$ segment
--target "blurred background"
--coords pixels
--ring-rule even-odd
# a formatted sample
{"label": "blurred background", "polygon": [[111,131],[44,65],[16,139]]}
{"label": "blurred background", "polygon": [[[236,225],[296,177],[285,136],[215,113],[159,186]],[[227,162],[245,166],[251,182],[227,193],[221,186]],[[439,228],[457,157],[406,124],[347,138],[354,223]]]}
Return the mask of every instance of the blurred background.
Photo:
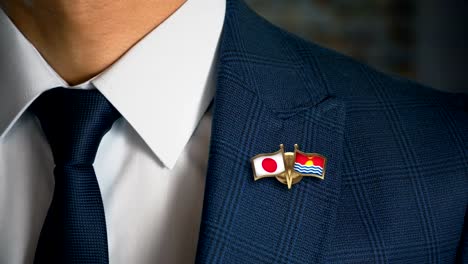
{"label": "blurred background", "polygon": [[468,62],[467,42],[468,36],[468,0],[452,0],[448,1],[436,0],[245,0],[253,9],[273,23],[294,33],[321,45],[340,51],[385,72],[401,75],[438,89],[447,91],[468,93],[468,74],[467,70]]}

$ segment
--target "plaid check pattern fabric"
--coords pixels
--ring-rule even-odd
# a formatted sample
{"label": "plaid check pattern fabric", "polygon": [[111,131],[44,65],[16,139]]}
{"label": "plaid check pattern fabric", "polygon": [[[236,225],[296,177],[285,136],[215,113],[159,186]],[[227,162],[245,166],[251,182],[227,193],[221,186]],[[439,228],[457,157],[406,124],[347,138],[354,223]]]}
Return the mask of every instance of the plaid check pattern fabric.
{"label": "plaid check pattern fabric", "polygon": [[51,147],[55,163],[55,188],[51,204],[41,232],[34,261],[35,264],[56,263],[108,263],[108,255],[107,236],[104,210],[98,182],[92,165],[101,139],[120,115],[98,90],[86,90],[55,88],[44,93],[34,102],[31,108],[39,120],[45,135]]}
{"label": "plaid check pattern fabric", "polygon": [[[280,29],[257,15],[240,0],[228,0],[226,17],[219,49],[218,85],[214,101],[212,133],[202,221],[196,263],[284,263],[298,264],[315,263],[467,263],[465,214],[468,202],[468,99],[466,95],[454,95],[434,90],[410,81],[381,73],[350,58],[304,40]],[[289,190],[274,179],[254,182],[249,159],[257,154],[277,151],[279,144],[284,144],[286,151],[293,151],[294,144],[299,144],[301,151],[319,153],[328,158],[325,180],[305,178]]]}

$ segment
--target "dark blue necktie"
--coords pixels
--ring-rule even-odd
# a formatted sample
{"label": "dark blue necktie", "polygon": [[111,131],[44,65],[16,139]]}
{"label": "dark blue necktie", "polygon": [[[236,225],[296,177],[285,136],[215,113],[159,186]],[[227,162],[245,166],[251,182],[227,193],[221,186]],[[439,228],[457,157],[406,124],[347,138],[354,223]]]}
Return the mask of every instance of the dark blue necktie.
{"label": "dark blue necktie", "polygon": [[99,144],[102,138],[120,116],[118,112],[105,98],[98,90],[86,90],[55,88],[44,93],[34,102],[31,108],[40,121],[44,133],[51,147],[55,163],[55,188],[50,208],[41,231],[34,262],[36,264],[58,263],[62,264],[75,263],[108,263],[108,251],[106,225],[102,198],[93,165]]}

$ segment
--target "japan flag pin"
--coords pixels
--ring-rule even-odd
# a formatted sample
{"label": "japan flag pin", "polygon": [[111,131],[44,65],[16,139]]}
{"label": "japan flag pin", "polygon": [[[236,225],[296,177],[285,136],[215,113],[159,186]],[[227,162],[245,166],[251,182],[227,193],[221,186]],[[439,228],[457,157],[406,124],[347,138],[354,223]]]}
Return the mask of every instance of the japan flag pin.
{"label": "japan flag pin", "polygon": [[256,181],[263,178],[274,177],[280,182],[288,186],[288,189],[291,189],[292,185],[297,183],[304,177],[314,177],[323,180],[325,177],[326,164],[327,160],[325,156],[317,153],[307,153],[300,151],[297,144],[294,145],[294,152],[284,152],[284,147],[282,143],[278,151],[271,153],[265,153],[259,154],[251,158],[254,180]]}

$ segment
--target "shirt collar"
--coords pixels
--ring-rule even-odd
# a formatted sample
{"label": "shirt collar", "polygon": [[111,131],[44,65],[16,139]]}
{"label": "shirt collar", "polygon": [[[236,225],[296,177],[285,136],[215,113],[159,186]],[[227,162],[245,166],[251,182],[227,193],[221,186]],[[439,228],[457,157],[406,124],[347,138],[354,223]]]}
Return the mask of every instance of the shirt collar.
{"label": "shirt collar", "polygon": [[[99,75],[86,83],[88,87],[90,83],[95,87],[107,98],[137,132],[164,165],[169,168],[173,167],[211,101],[215,91],[215,72],[216,52],[225,16],[225,1],[213,0],[190,0],[183,4],[178,10],[124,54],[119,60]],[[0,84],[0,138],[6,135],[29,105],[43,92],[55,87],[68,87],[67,83],[49,66],[39,53],[0,9]]]}

